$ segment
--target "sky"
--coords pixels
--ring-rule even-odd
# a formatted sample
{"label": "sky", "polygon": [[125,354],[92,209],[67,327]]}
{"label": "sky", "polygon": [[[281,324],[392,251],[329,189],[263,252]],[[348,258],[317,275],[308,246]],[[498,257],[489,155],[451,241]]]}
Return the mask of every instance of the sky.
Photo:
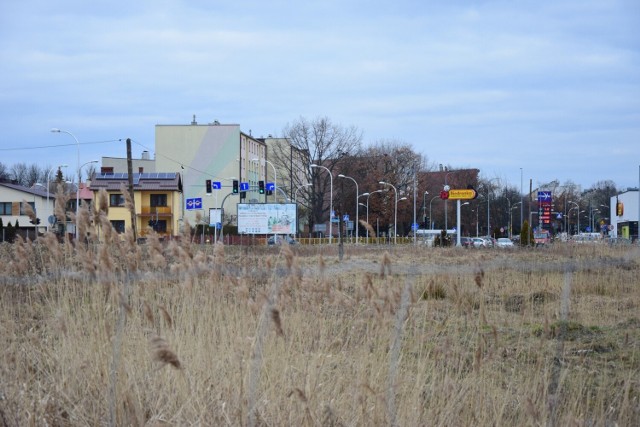
{"label": "sky", "polygon": [[[79,150],[81,164],[105,156],[126,157],[126,138],[132,138],[134,158],[146,150],[154,152],[155,124],[189,124],[195,113],[198,123],[234,123],[255,137],[282,136],[286,126],[302,118],[327,117],[336,124],[361,129],[365,146],[385,139],[408,143],[432,165],[478,168],[483,178],[497,178],[506,185],[536,187],[555,180],[576,183],[585,189],[609,179],[620,189],[638,186],[640,179],[640,2],[636,0],[472,1],[324,1],[109,0],[26,0],[0,2],[0,162],[6,165],[22,162],[49,167],[64,163],[76,169]],[[54,127],[73,133],[79,144],[69,134],[49,132]]]}

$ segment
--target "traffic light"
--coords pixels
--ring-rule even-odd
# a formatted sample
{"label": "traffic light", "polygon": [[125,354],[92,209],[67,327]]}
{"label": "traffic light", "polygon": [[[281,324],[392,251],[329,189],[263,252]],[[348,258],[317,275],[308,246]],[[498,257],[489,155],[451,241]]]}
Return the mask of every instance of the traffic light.
{"label": "traffic light", "polygon": [[212,192],[212,181],[210,180],[206,180],[206,192],[207,194],[211,194]]}
{"label": "traffic light", "polygon": [[261,180],[260,182],[259,180],[259,194],[264,194],[265,192],[265,182]]}
{"label": "traffic light", "polygon": [[232,192],[235,194],[237,194],[239,191],[239,184],[238,180],[233,180],[233,188]]}

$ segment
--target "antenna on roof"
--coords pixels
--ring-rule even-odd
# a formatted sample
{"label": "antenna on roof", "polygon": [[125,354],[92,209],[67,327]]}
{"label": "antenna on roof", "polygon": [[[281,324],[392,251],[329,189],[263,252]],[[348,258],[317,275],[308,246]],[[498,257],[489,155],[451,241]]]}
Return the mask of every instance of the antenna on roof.
{"label": "antenna on roof", "polygon": [[193,114],[193,119],[191,123],[191,125],[197,125],[196,116],[197,115]]}

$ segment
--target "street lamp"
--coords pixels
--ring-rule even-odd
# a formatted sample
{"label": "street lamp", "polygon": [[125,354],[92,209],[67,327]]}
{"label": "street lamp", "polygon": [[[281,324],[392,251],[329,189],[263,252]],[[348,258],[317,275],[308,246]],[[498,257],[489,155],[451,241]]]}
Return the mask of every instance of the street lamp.
{"label": "street lamp", "polygon": [[[374,194],[383,192],[386,190],[375,190],[375,191],[368,193],[364,193],[363,196],[366,194],[367,195],[366,212],[366,221],[369,226],[369,197]],[[366,236],[367,238],[367,242],[368,244],[369,233],[369,229],[367,226],[367,232]],[[377,235],[376,238],[378,237]]]}
{"label": "street lamp", "polygon": [[[268,164],[273,168],[274,174],[274,201],[277,202],[277,172],[275,166],[269,161],[265,159],[263,159],[264,162]],[[260,159],[256,158],[251,158],[251,162],[259,163]],[[267,179],[266,172],[265,173],[265,180]]]}
{"label": "street lamp", "polygon": [[322,168],[326,170],[329,175],[330,179],[330,210],[329,233],[329,243],[331,246],[332,240],[332,227],[333,205],[333,179],[331,171],[326,167],[321,165],[313,164],[310,165],[311,168]]}
{"label": "street lamp", "polygon": [[394,244],[398,243],[397,242],[397,210],[398,198],[397,191],[396,187],[389,183],[384,181],[380,181],[379,184],[392,187],[394,190],[395,200],[394,221]]}
{"label": "street lamp", "polygon": [[509,208],[509,220],[510,224],[509,237],[511,238],[513,237],[512,222],[512,212],[517,206],[522,204],[522,202],[517,202]]}
{"label": "street lamp", "polygon": [[[54,168],[53,167],[48,170],[47,175],[47,212],[49,212],[50,206],[50,174],[53,170]],[[65,169],[68,165],[64,164],[62,165],[58,165],[57,168],[59,170],[64,167]],[[47,231],[51,230],[50,229],[50,225],[52,224],[50,224],[47,216]],[[53,214],[53,209],[52,212]]]}
{"label": "street lamp", "polygon": [[76,190],[76,210],[75,208],[76,214],[75,234],[76,242],[78,238],[79,210],[79,197],[80,185],[81,169],[85,166],[89,164],[96,163],[98,163],[98,160],[92,160],[81,165],[78,170],[78,179],[79,179]]}
{"label": "street lamp", "polygon": [[[57,133],[65,133],[73,137],[76,143],[77,147],[77,167],[78,179],[80,179],[80,145],[78,140],[75,136],[75,135],[68,131],[59,129],[58,128],[54,128],[50,130],[52,131],[50,132]],[[76,223],[76,240],[77,238],[77,221]]]}
{"label": "street lamp", "polygon": [[490,185],[492,181],[499,179],[500,178],[493,178],[488,181],[487,188],[487,233],[488,237],[491,237],[490,218],[490,195],[491,187]]}
{"label": "street lamp", "polygon": [[578,203],[572,201],[568,201],[568,203],[570,203],[576,205],[578,213],[577,216],[577,230],[576,234],[579,234],[580,230],[579,223],[580,223],[579,218],[580,209]]}
{"label": "street lamp", "polygon": [[441,197],[439,196],[434,196],[430,201],[429,207],[430,205],[429,215],[430,229],[433,230],[432,212],[432,201],[436,199]]}
{"label": "street lamp", "polygon": [[[426,214],[426,195],[430,194],[426,190],[423,195],[423,220]],[[425,227],[426,225],[426,219],[425,222]]]}
{"label": "street lamp", "polygon": [[353,181],[356,187],[356,218],[355,222],[356,224],[355,228],[356,238],[356,243],[357,245],[359,234],[359,224],[358,226],[359,218],[359,211],[358,202],[359,194],[358,196],[359,191],[358,184],[355,179],[349,176],[347,176],[343,174],[339,174],[338,177],[340,178],[344,178],[349,179]]}
{"label": "street lamp", "polygon": [[456,246],[461,246],[461,235],[462,231],[461,222],[461,207],[465,205],[469,205],[471,203],[469,202],[460,203],[460,200],[457,200],[457,204],[456,215],[457,215],[456,222],[457,220],[456,229]]}

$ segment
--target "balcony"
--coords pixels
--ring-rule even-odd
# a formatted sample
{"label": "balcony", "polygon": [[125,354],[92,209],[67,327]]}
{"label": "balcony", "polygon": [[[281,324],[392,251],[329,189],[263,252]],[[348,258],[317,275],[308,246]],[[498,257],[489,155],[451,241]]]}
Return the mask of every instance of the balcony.
{"label": "balcony", "polygon": [[160,217],[168,217],[172,215],[171,207],[161,207],[141,206],[141,213],[137,215],[142,217],[149,216],[153,216],[157,215]]}

